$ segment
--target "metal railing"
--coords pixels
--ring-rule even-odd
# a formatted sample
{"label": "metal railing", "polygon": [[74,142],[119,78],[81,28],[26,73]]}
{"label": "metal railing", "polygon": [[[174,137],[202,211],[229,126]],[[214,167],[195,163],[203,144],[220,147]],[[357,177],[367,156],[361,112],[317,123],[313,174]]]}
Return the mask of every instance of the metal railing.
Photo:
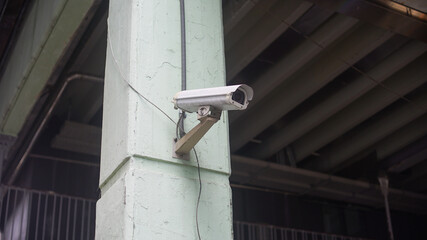
{"label": "metal railing", "polygon": [[[94,239],[95,233],[95,220],[96,200],[69,196],[50,192],[27,189],[9,186],[1,186],[0,191],[0,240],[31,239],[63,239],[67,240],[84,239]],[[316,232],[258,224],[234,221],[234,236],[235,240],[366,240],[366,239]]]}
{"label": "metal railing", "polygon": [[237,240],[368,240],[366,239],[339,235],[324,233],[296,229],[280,227],[270,225],[256,224],[244,222],[234,221],[234,239]]}
{"label": "metal railing", "polygon": [[2,186],[1,191],[0,216],[0,239],[4,240],[15,239],[63,239],[67,240],[82,239],[94,239],[95,217],[95,200],[64,195],[51,192],[47,192],[20,188],[9,186]]}

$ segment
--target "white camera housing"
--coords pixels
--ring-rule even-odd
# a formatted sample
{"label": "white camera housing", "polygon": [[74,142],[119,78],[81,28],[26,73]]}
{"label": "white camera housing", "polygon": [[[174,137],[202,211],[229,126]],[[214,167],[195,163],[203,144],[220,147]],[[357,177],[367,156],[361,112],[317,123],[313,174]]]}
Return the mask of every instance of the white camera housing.
{"label": "white camera housing", "polygon": [[253,92],[252,88],[244,84],[239,84],[241,85],[236,85],[220,87],[199,89],[191,90],[187,90],[179,92],[174,96],[173,101],[175,109],[180,109],[187,112],[197,112],[201,106],[210,106],[218,110],[242,110],[246,109],[249,103],[253,97]]}
{"label": "white camera housing", "polygon": [[200,123],[179,139],[174,139],[173,146],[173,152],[172,157],[180,159],[190,159],[188,154],[206,133],[220,118],[222,111],[227,110],[245,110],[253,97],[253,92],[252,88],[244,84],[240,85],[237,85],[221,87],[189,90],[179,92],[174,96],[173,101],[175,109],[180,109],[186,112],[197,112]]}

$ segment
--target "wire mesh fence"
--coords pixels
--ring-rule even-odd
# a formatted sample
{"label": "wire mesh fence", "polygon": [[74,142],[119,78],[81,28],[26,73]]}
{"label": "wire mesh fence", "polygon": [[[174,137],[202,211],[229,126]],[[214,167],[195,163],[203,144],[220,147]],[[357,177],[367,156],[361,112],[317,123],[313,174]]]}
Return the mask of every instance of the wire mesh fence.
{"label": "wire mesh fence", "polygon": [[234,239],[237,240],[368,240],[366,239],[339,235],[316,232],[309,231],[296,229],[279,227],[275,226],[235,221],[234,224]]}
{"label": "wire mesh fence", "polygon": [[67,240],[82,239],[94,239],[95,217],[95,200],[75,197],[48,192],[39,191],[7,186],[1,186],[0,227],[0,239],[4,240],[15,239],[63,239]]}

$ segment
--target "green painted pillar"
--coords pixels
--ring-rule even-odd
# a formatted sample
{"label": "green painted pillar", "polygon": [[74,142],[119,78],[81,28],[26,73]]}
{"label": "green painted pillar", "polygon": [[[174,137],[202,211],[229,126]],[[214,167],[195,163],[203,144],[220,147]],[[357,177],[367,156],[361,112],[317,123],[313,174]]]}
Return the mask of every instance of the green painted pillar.
{"label": "green painted pillar", "polygon": [[[96,239],[197,239],[196,220],[196,205],[199,189],[199,184],[196,159],[193,152],[189,161],[172,158],[172,140],[175,135],[175,124],[156,108],[139,96],[127,85],[126,81],[177,122],[178,112],[173,109],[172,98],[181,87],[180,13],[179,0],[110,0],[108,25],[109,29],[105,78],[104,111],[100,181],[101,197],[97,204]],[[202,190],[198,219],[202,239],[223,240],[232,239],[231,189],[229,185],[230,163],[227,112],[220,119],[196,146],[201,168]],[[191,89],[220,86],[225,85],[225,72],[221,4],[222,0],[186,0],[187,68],[187,88]],[[189,114],[185,124],[187,131],[198,123],[195,114]]]}

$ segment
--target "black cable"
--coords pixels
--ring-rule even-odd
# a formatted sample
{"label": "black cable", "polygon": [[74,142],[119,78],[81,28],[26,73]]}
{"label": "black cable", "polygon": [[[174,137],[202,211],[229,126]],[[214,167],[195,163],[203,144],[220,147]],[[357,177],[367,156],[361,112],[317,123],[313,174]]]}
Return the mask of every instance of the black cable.
{"label": "black cable", "polygon": [[186,36],[185,17],[185,7],[184,0],[180,0],[180,9],[181,37],[181,83],[181,87],[182,91],[187,89],[186,82]]}
{"label": "black cable", "polygon": [[[180,0],[180,14],[181,34],[181,90],[185,90],[187,89],[187,85],[186,70],[187,72],[186,63],[186,36],[185,15],[185,7],[184,0]],[[183,116],[183,118],[181,122],[180,123],[179,130],[181,131],[179,135],[181,137],[185,136],[184,129],[184,123],[183,119],[185,118],[185,112],[183,111],[179,111],[179,117]]]}
{"label": "black cable", "polygon": [[[196,227],[197,231],[198,239],[201,240],[200,230],[199,229],[198,212],[202,190],[201,174],[200,169],[200,165],[197,153],[194,147],[193,146],[193,150],[196,158],[198,175],[199,185],[199,189],[197,201],[196,206]],[[176,134],[177,140],[179,139],[178,128],[179,130],[180,123],[183,119],[183,115],[181,115],[176,125]],[[182,128],[181,131],[183,132]]]}
{"label": "black cable", "polygon": [[200,165],[197,153],[194,147],[193,146],[193,150],[196,158],[197,164],[198,175],[199,183],[199,192],[196,205],[196,224],[197,232],[199,240],[201,240],[200,232],[199,230],[198,213],[198,209],[199,207],[202,190],[201,174],[200,171]]}
{"label": "black cable", "polygon": [[166,116],[167,118],[175,124],[176,124],[174,120],[165,112],[162,109],[152,102],[147,98],[143,95],[130,84],[127,80],[122,77],[123,81],[125,81],[130,88],[140,97],[142,98],[153,106]]}
{"label": "black cable", "polygon": [[[186,82],[187,84],[186,73],[186,38],[185,15],[185,7],[184,0],[180,0],[180,5],[181,37],[181,90],[187,90]],[[198,196],[196,207],[196,224],[198,239],[201,240],[198,218],[198,211],[202,189],[202,185],[200,171],[200,165],[197,153],[193,146],[193,150],[195,154],[197,162],[197,166],[199,181],[199,187],[200,185]],[[177,139],[185,135],[184,128],[185,111],[180,111],[179,115],[179,119],[176,127],[176,131]],[[181,132],[178,134],[178,130]]]}

